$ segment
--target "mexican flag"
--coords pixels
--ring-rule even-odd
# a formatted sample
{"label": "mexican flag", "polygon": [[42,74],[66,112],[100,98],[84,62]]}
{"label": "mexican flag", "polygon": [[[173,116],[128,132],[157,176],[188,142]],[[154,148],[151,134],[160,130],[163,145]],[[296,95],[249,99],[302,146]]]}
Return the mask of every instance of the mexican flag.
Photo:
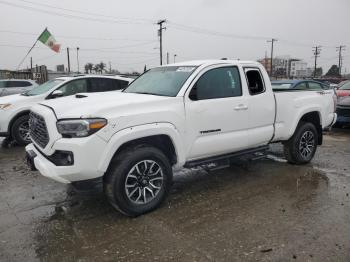
{"label": "mexican flag", "polygon": [[61,45],[57,43],[55,39],[50,32],[46,29],[45,29],[39,37],[38,40],[49,47],[51,49],[57,53],[60,51],[60,47]]}

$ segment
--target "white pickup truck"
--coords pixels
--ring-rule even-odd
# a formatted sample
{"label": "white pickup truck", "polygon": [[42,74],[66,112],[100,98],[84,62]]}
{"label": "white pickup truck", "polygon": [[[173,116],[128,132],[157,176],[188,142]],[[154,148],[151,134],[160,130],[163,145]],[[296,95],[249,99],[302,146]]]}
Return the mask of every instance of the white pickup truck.
{"label": "white pickup truck", "polygon": [[57,100],[45,101],[32,108],[30,119],[30,132],[33,143],[26,147],[28,163],[39,171],[45,176],[64,183],[71,183],[76,186],[102,181],[106,195],[112,205],[126,215],[135,216],[148,212],[158,207],[168,194],[172,181],[173,171],[186,167],[192,167],[219,161],[229,161],[233,157],[266,149],[270,143],[283,142],[287,160],[294,164],[304,164],[312,160],[318,145],[322,145],[322,130],[336,122],[334,90],[287,90],[274,93],[268,76],[264,68],[258,63],[254,62],[219,60],[217,61],[195,61],[169,65],[152,69],[145,73],[133,82],[122,93],[106,94],[83,94]]}

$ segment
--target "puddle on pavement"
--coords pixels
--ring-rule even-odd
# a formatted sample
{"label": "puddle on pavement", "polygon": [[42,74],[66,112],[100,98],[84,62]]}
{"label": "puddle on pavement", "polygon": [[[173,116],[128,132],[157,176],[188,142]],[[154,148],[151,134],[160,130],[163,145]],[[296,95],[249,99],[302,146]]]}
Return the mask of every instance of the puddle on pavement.
{"label": "puddle on pavement", "polygon": [[[208,246],[210,255],[216,251],[210,248],[211,234],[215,230],[219,231],[224,230],[218,221],[231,225],[225,229],[230,231],[230,227],[235,228],[244,222],[249,224],[252,216],[259,218],[261,222],[271,226],[266,220],[265,214],[266,210],[271,210],[272,219],[287,213],[293,216],[306,210],[319,209],[327,195],[328,179],[324,174],[309,167],[294,166],[269,160],[264,160],[252,163],[248,162],[237,163],[235,167],[211,172],[207,172],[200,169],[181,172],[176,175],[172,191],[168,201],[155,211],[147,215],[132,219],[123,216],[110,207],[103,195],[98,194],[91,196],[74,195],[66,202],[56,207],[55,214],[48,219],[38,224],[36,228],[37,255],[42,261],[58,260],[64,257],[63,261],[106,259],[135,260],[152,259],[157,256],[161,260],[171,257],[179,258],[186,253],[194,259],[197,254],[186,243],[188,234],[202,237],[203,245]],[[181,252],[170,248],[174,243]]]}

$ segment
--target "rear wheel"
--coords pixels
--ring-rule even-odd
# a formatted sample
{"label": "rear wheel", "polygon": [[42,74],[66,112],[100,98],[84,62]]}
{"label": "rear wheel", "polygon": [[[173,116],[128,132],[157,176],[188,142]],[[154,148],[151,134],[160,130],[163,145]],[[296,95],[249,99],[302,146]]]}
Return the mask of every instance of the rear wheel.
{"label": "rear wheel", "polygon": [[301,122],[298,126],[294,134],[284,145],[284,152],[285,156],[289,163],[296,164],[305,164],[310,162],[314,156],[317,148],[318,134],[315,126],[311,123]]}
{"label": "rear wheel", "polygon": [[15,120],[12,126],[11,131],[11,135],[12,137],[17,143],[18,144],[23,146],[28,144],[31,143],[29,132],[29,115],[23,115]]}
{"label": "rear wheel", "polygon": [[123,151],[114,158],[106,174],[104,185],[104,191],[111,204],[121,212],[129,216],[137,216],[152,211],[162,203],[169,193],[172,181],[172,169],[169,161],[163,153],[159,149],[145,145],[130,148]]}

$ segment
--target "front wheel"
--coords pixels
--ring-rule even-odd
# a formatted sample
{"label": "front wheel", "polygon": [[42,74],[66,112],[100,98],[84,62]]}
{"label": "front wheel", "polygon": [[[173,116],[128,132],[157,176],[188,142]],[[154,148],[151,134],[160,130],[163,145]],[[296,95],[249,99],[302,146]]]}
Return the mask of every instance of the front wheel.
{"label": "front wheel", "polygon": [[140,146],[132,147],[121,152],[114,158],[106,174],[104,182],[104,191],[111,204],[120,211],[125,214],[134,217],[152,211],[162,203],[169,193],[172,181],[172,169],[168,159],[160,150],[151,146]]}
{"label": "front wheel", "polygon": [[29,115],[23,115],[15,120],[12,126],[11,130],[11,134],[13,138],[19,145],[23,146],[28,144],[32,142],[31,141],[29,131]]}
{"label": "front wheel", "polygon": [[311,123],[301,122],[298,126],[294,134],[288,141],[284,143],[284,153],[286,158],[289,163],[296,164],[300,164],[298,165],[309,163],[313,158],[317,148],[318,134],[315,126]]}

